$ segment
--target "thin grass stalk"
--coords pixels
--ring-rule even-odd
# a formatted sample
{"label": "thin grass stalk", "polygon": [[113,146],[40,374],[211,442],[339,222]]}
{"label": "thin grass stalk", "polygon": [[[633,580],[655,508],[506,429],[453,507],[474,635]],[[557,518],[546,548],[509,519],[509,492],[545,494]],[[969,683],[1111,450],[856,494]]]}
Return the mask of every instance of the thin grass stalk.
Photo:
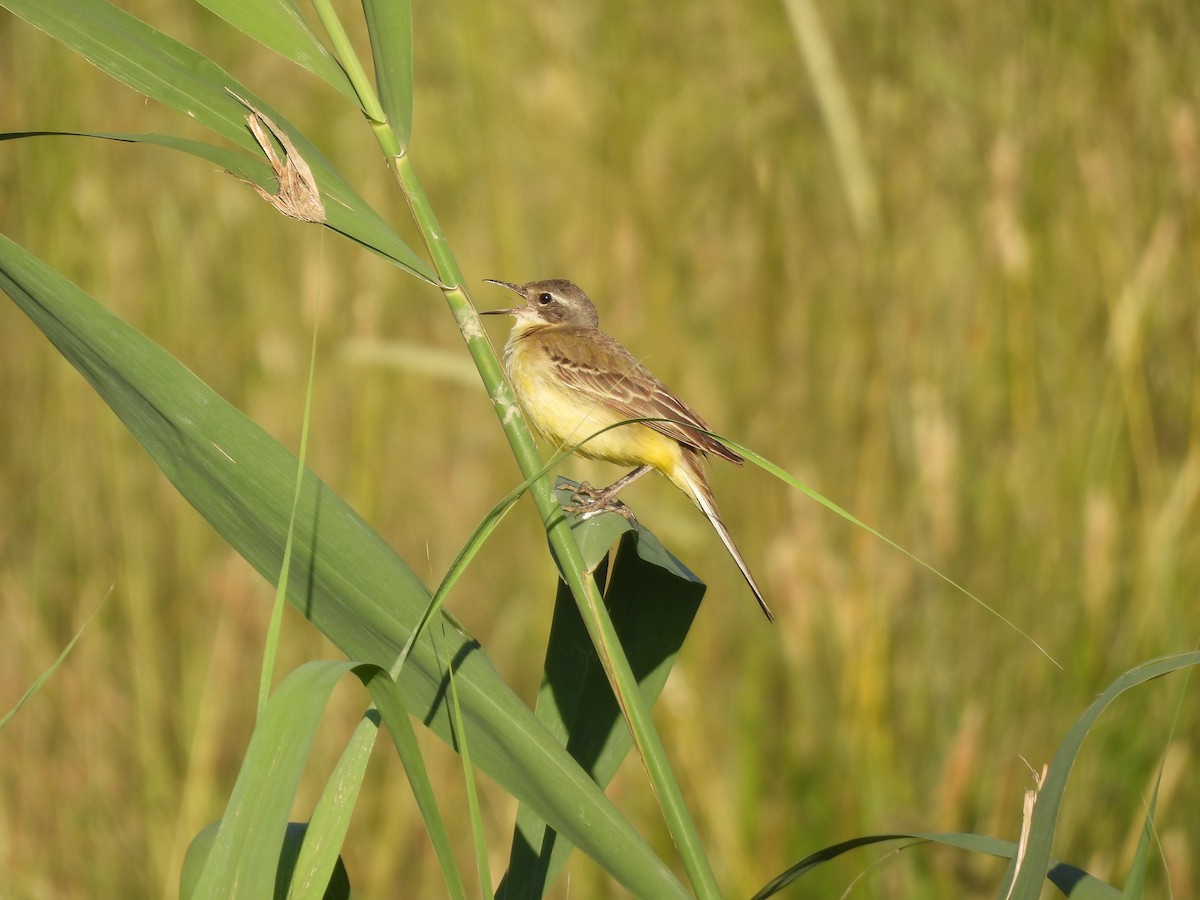
{"label": "thin grass stalk", "polygon": [[720,898],[714,875],[656,730],[594,580],[586,576],[581,552],[544,474],[537,478],[544,465],[527,424],[503,375],[500,363],[461,284],[463,278],[406,154],[393,158],[393,169],[443,284],[443,292],[475,362],[524,476],[535,479],[529,488],[562,569],[631,732],[671,836],[681,854],[693,888],[701,898]]}
{"label": "thin grass stalk", "polygon": [[365,69],[362,65],[347,34],[329,0],[312,0],[312,4],[333,46],[334,53],[350,81],[366,116],[373,126],[377,124],[386,124],[386,115],[377,94],[371,84]]}
{"label": "thin grass stalk", "polygon": [[378,715],[373,704],[360,720],[325,784],[309,818],[305,836],[296,858],[286,900],[323,900],[343,844],[362,785],[365,772],[378,732]]}
{"label": "thin grass stalk", "polygon": [[52,664],[41,672],[29,687],[11,708],[0,717],[0,730],[2,730],[27,702],[34,696],[61,665],[74,648],[88,627],[112,594],[114,588],[110,587],[98,606],[94,609],[61,651]]}
{"label": "thin grass stalk", "polygon": [[660,738],[655,729],[599,591],[591,577],[585,575],[582,554],[564,516],[553,497],[548,478],[542,473],[543,463],[527,423],[503,375],[501,367],[476,312],[461,286],[462,276],[407,155],[402,154],[392,159],[393,169],[444,286],[443,291],[476,364],[524,476],[535,479],[529,488],[561,566],[562,574],[572,592],[634,740],[671,836],[681,855],[690,881],[699,898],[720,898],[720,891]]}
{"label": "thin grass stalk", "polygon": [[312,397],[317,355],[318,324],[314,324],[311,341],[309,367],[302,421],[295,485],[284,551],[265,643],[261,669],[257,711],[257,716],[261,716],[268,700],[277,657],[284,609],[287,603],[287,589],[290,571],[297,511],[302,493],[306,468],[307,448],[311,422]]}
{"label": "thin grass stalk", "polygon": [[447,657],[446,662],[450,693],[451,708],[453,713],[455,736],[462,764],[465,788],[481,895],[487,900],[494,900],[494,893],[488,860],[488,854],[474,771],[470,754],[469,743],[458,697],[453,661]]}
{"label": "thin grass stalk", "polygon": [[525,479],[533,479],[530,490],[555,552],[633,737],[671,836],[679,850],[694,890],[700,898],[720,898],[714,875],[668,759],[594,580],[586,576],[580,549],[554,497],[532,434],[501,369],[501,365],[464,288],[460,269],[398,135],[386,124],[380,103],[360,63],[347,64],[354,51],[328,0],[319,0],[314,4],[357,92],[436,269],[444,295],[487,390]]}
{"label": "thin grass stalk", "polygon": [[866,157],[857,121],[827,35],[813,0],[785,0],[785,5],[801,55],[808,69],[824,119],[828,128],[836,162],[853,220],[860,238],[869,239],[877,233],[880,218],[878,190],[872,169]]}
{"label": "thin grass stalk", "polygon": [[[453,851],[449,834],[437,803],[437,797],[427,772],[419,744],[409,716],[402,714],[404,705],[397,690],[389,697],[381,692],[382,700],[376,699],[376,708],[389,702],[398,707],[389,720],[388,733],[405,769],[406,777],[437,858],[446,886],[446,896],[452,900],[466,900],[466,893]],[[387,713],[386,705],[380,712]]]}

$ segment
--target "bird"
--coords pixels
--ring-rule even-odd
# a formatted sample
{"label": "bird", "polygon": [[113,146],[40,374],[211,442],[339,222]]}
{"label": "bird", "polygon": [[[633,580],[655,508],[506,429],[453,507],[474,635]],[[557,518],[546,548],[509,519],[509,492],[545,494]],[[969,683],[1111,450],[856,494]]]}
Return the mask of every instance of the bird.
{"label": "bird", "polygon": [[[486,282],[514,291],[525,303],[511,308],[480,311],[482,315],[510,315],[515,320],[503,350],[503,364],[519,403],[533,426],[548,442],[587,457],[635,468],[607,487],[598,490],[585,483],[574,493],[577,504],[565,510],[586,517],[607,510],[631,517],[616,494],[652,470],[660,472],[695,503],[709,521],[751,589],[768,621],[774,618],[750,570],[721,517],[704,468],[708,454],[741,466],[743,458],[710,435],[707,423],[648,370],[620,343],[600,329],[597,309],[585,292],[569,280],[557,278],[519,284],[486,278]],[[630,419],[650,419],[613,428],[608,427]]]}

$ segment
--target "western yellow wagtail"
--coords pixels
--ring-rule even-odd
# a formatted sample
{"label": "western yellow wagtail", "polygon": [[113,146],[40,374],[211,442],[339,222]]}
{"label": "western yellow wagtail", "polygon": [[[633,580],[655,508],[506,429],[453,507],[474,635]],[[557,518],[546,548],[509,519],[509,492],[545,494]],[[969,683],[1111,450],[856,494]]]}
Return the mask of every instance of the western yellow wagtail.
{"label": "western yellow wagtail", "polygon": [[[491,283],[513,290],[526,302],[514,308],[482,311],[483,315],[511,315],[516,319],[504,349],[504,364],[520,404],[536,429],[553,445],[567,447],[584,456],[636,468],[601,491],[584,484],[576,495],[580,503],[567,511],[586,516],[611,509],[629,515],[615,495],[646,473],[656,468],[691,499],[706,516],[744,576],[769,621],[774,619],[747,565],[720,516],[704,470],[705,456],[710,453],[740,466],[744,459],[707,434],[706,422],[641,365],[619,342],[599,329],[597,310],[585,293],[569,280],[557,279],[518,284],[487,279]],[[663,420],[630,423],[595,435],[600,430],[628,419],[658,418]]]}

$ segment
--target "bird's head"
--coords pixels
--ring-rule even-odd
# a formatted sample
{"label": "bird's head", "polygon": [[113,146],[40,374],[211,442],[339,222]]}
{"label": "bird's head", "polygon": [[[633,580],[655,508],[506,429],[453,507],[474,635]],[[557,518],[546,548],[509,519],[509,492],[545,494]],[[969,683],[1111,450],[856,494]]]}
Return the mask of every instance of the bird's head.
{"label": "bird's head", "polygon": [[509,289],[523,298],[525,304],[513,308],[481,311],[480,315],[513,315],[516,319],[516,326],[559,325],[570,325],[596,328],[598,324],[598,315],[594,305],[585,293],[573,283],[564,279],[554,279],[518,284],[486,279],[490,283]]}

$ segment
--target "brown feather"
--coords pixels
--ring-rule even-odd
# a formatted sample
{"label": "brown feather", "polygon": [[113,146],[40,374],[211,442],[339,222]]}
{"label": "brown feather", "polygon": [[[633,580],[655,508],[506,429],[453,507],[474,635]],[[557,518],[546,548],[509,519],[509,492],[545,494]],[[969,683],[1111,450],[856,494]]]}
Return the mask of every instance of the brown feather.
{"label": "brown feather", "polygon": [[[569,358],[554,352],[552,333],[562,337],[566,331],[583,331],[570,326],[554,326],[530,336],[542,339],[558,376],[564,384],[626,418],[662,418],[670,421],[647,421],[643,424],[699,452],[712,454],[736,464],[741,464],[743,458],[704,432],[711,429],[701,417],[647,370],[623,347],[607,334],[590,329],[586,346],[589,352]],[[573,350],[578,350],[581,342],[571,341]]]}

